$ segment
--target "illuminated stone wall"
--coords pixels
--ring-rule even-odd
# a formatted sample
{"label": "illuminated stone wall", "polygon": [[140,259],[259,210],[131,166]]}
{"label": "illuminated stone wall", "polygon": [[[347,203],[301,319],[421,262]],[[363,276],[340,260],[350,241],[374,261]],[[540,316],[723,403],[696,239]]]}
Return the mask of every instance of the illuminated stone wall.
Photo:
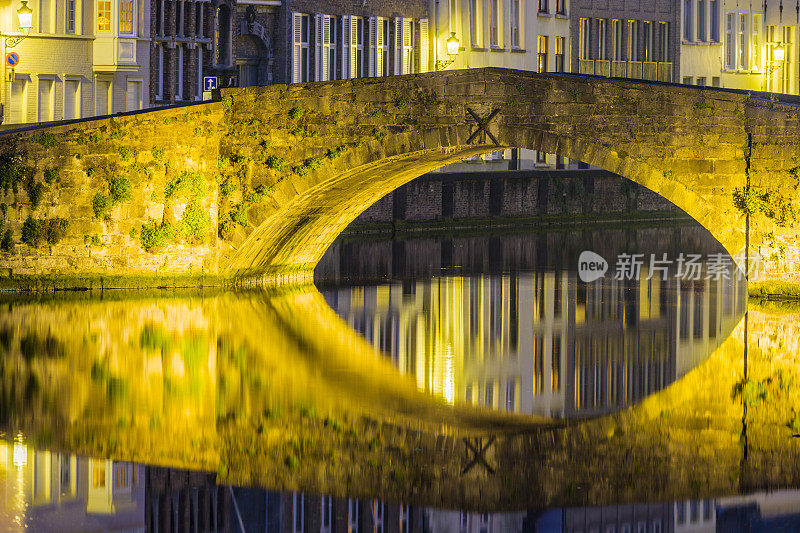
{"label": "illuminated stone wall", "polygon": [[[584,161],[622,175],[667,198],[702,224],[734,255],[744,246],[744,210],[751,210],[751,244],[767,257],[766,280],[800,282],[797,237],[798,118],[793,107],[735,92],[478,68],[407,76],[223,90],[220,102],[4,136],[3,152],[19,150],[26,168],[34,168],[33,185],[47,181],[44,171],[51,164],[78,186],[68,194],[58,194],[58,186],[43,184],[45,198],[33,215],[63,217],[72,220],[61,248],[53,247],[61,262],[49,261],[50,248],[29,249],[19,244],[20,228],[31,208],[30,196],[23,190],[28,177],[19,178],[16,197],[6,196],[6,204],[22,208],[11,216],[10,228],[20,250],[2,254],[0,265],[15,272],[67,274],[131,272],[157,274],[216,272],[247,282],[308,280],[319,258],[343,228],[382,196],[427,171],[498,148],[473,119],[497,114],[485,128],[502,147],[525,147]],[[162,144],[173,175],[189,171],[202,176],[209,188],[203,204],[211,223],[203,244],[173,236],[146,253],[132,236],[152,217],[160,224],[183,221],[178,202],[172,216],[163,194],[170,179],[166,162],[151,165],[153,144]],[[131,163],[121,160],[126,147],[136,152],[136,162],[155,171],[133,183],[132,199],[110,218],[119,224],[103,224],[93,218],[90,205],[95,190],[106,184],[88,175],[90,167],[117,164],[132,173]],[[112,261],[100,262],[88,256],[95,232]],[[744,192],[749,174],[751,190]]]}

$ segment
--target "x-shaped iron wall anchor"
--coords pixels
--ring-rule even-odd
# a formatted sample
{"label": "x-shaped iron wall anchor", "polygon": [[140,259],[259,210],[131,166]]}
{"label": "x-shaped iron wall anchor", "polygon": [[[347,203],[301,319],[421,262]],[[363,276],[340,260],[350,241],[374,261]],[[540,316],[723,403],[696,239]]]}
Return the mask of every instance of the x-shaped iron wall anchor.
{"label": "x-shaped iron wall anchor", "polygon": [[478,129],[470,135],[467,141],[467,144],[471,144],[481,131],[486,134],[494,143],[495,145],[499,146],[500,144],[498,141],[488,129],[489,124],[496,116],[500,111],[500,109],[496,109],[490,113],[489,117],[483,118],[479,117],[476,112],[469,108],[467,108],[468,113],[471,115],[478,124]]}
{"label": "x-shaped iron wall anchor", "polygon": [[472,452],[472,459],[463,469],[461,473],[463,475],[479,464],[483,466],[490,474],[494,474],[495,471],[486,459],[485,454],[494,443],[496,437],[492,436],[484,445],[482,437],[473,439],[468,438],[464,438],[464,442],[467,449],[467,454],[469,457],[469,452]]}

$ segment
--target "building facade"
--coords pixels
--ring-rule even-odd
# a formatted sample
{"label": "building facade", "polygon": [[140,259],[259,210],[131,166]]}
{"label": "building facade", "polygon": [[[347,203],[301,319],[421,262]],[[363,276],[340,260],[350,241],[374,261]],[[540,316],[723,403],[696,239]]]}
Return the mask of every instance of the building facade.
{"label": "building facade", "polygon": [[800,14],[796,6],[774,0],[746,4],[729,0],[684,0],[680,3],[681,11],[681,45],[680,82],[690,84],[795,94],[798,90],[798,54],[797,31]]}
{"label": "building facade", "polygon": [[672,0],[657,0],[650,2],[610,2],[606,0],[573,0],[571,7],[571,21],[570,36],[573,43],[572,51],[573,71],[586,74],[671,82],[677,80],[681,49],[678,37],[680,11]]}
{"label": "building facade", "polygon": [[233,57],[233,25],[235,4],[232,0],[196,1],[174,0],[152,0],[152,16],[149,21],[152,37],[150,71],[150,98],[154,105],[169,104],[202,100],[205,87],[203,82],[204,76],[213,76],[219,80],[218,87],[237,86],[236,66]]}
{"label": "building facade", "polygon": [[5,4],[0,12],[0,31],[5,37],[22,38],[17,45],[7,38],[2,39],[3,55],[16,52],[20,61],[12,69],[4,61],[0,92],[4,110],[3,125],[66,120],[140,109],[148,106],[150,101],[147,89],[149,82],[149,2],[145,0],[97,0],[93,3],[70,0],[31,0],[28,7],[32,9],[32,27],[27,35],[19,26],[17,11],[22,4],[18,1]]}

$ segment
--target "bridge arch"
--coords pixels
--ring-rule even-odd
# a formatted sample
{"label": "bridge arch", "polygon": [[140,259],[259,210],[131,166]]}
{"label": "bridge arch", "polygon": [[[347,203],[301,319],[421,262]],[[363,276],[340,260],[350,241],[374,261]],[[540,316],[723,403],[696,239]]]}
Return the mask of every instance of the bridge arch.
{"label": "bridge arch", "polygon": [[[274,185],[275,206],[258,221],[258,226],[224,263],[224,273],[233,279],[310,280],[314,266],[342,230],[375,201],[419,175],[465,158],[499,149],[524,148],[553,153],[612,171],[663,196],[697,220],[734,256],[744,244],[744,216],[733,204],[733,189],[746,187],[746,157],[748,135],[744,115],[733,113],[744,100],[742,95],[725,93],[709,96],[690,88],[592,80],[574,76],[554,76],[494,69],[450,73],[446,76],[437,74],[261,88],[254,91],[223,91],[223,98],[231,98],[233,113],[274,123],[280,119],[263,110],[263,104],[277,93],[284,109],[300,109],[308,115],[302,127],[321,129],[321,144],[335,149],[349,138],[358,140],[337,159],[321,158],[320,167],[305,176],[279,180]],[[704,122],[718,106],[731,110],[729,121]],[[292,150],[305,153],[302,139]],[[333,129],[324,125],[325,120],[334,122]],[[254,166],[254,177],[262,170]]]}

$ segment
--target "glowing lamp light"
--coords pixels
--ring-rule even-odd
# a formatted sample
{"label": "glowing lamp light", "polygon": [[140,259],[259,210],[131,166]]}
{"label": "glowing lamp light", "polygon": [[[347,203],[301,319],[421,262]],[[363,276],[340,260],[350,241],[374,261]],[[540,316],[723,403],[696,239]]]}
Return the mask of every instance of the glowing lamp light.
{"label": "glowing lamp light", "polygon": [[24,443],[20,442],[15,442],[13,449],[13,463],[16,468],[22,468],[26,466],[27,462],[27,447]]}
{"label": "glowing lamp light", "polygon": [[455,32],[451,32],[446,42],[447,51],[448,55],[453,56],[457,55],[459,50],[459,44],[460,42],[458,38],[456,37]]}
{"label": "glowing lamp light", "polygon": [[27,33],[32,27],[32,9],[27,6],[28,0],[21,0],[21,7],[17,11],[18,18],[19,22],[19,27]]}
{"label": "glowing lamp light", "polygon": [[781,44],[777,44],[773,49],[773,59],[776,61],[784,61],[785,57],[785,49],[783,45]]}

